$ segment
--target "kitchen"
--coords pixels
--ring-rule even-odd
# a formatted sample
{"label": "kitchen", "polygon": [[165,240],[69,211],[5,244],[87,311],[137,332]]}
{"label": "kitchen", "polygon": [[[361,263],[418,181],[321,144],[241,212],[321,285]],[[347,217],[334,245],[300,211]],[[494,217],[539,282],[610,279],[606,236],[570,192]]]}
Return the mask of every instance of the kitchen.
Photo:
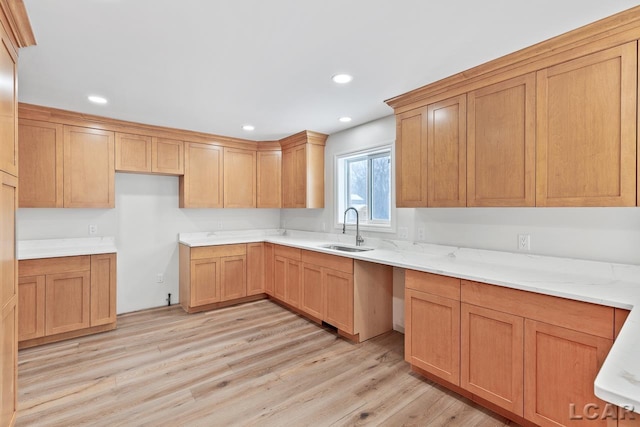
{"label": "kitchen", "polygon": [[[325,147],[324,209],[178,209],[179,179],[173,176],[115,173],[115,209],[18,209],[17,230],[19,240],[58,238],[88,237],[88,225],[97,225],[97,236],[115,236],[118,250],[118,314],[165,305],[168,292],[172,294],[172,303],[177,304],[179,274],[178,265],[177,234],[190,232],[265,229],[285,229],[340,234],[340,229],[335,227],[333,158],[342,154],[391,143],[396,139],[396,121],[387,106],[385,117],[342,131],[331,131]],[[630,264],[637,264],[638,220],[636,210],[627,208],[490,208],[393,209],[397,228],[395,233],[363,232],[365,240],[381,239],[431,243],[452,246],[515,252],[518,233],[531,235],[531,254]],[[395,283],[393,329],[404,332],[403,287]],[[20,101],[36,104],[37,96],[22,98],[29,90],[29,79],[21,80]],[[443,74],[441,78],[486,61],[490,57]],[[377,99],[377,103],[403,92],[399,90]],[[37,36],[38,30],[36,15],[29,14]],[[611,11],[589,20],[584,20],[583,25],[615,12]],[[278,139],[301,130],[296,128],[284,135],[266,139]],[[406,88],[405,92],[426,83],[422,81]],[[109,116],[95,108],[90,114]],[[549,37],[542,37],[519,47],[524,47]],[[21,54],[21,60],[28,56],[26,48]],[[163,282],[157,283],[158,274],[163,274]],[[567,27],[564,31],[580,26],[576,24]],[[350,239],[355,234],[349,226]],[[43,36],[40,45],[47,42]],[[55,104],[60,108],[67,104]]]}

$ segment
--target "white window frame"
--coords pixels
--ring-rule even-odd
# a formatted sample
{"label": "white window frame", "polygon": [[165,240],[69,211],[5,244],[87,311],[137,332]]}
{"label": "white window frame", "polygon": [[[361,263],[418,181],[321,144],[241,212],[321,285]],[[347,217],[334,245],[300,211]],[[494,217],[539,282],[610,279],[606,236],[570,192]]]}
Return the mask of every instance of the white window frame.
{"label": "white window frame", "polygon": [[[363,149],[338,153],[334,157],[334,228],[341,231],[343,226],[344,210],[346,209],[345,180],[345,164],[347,160],[389,152],[390,162],[390,208],[389,212],[390,216],[389,222],[364,221],[360,218],[360,228],[361,230],[385,233],[396,233],[395,212],[395,174],[394,143],[390,141],[382,144]],[[348,222],[346,228],[355,227],[355,224]]]}

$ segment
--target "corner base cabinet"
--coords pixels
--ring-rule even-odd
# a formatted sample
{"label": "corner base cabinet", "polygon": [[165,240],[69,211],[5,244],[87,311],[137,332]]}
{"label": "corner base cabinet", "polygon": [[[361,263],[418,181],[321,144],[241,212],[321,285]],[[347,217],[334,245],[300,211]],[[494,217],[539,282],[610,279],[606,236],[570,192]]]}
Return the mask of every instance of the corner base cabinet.
{"label": "corner base cabinet", "polygon": [[116,254],[103,254],[24,260],[19,261],[19,298],[18,302],[19,310],[18,329],[19,347],[23,348],[114,329],[116,325]]}
{"label": "corner base cabinet", "polygon": [[405,277],[405,358],[415,369],[431,379],[524,425],[557,426],[574,425],[607,426],[607,419],[571,419],[590,403],[604,409],[607,405],[593,394],[595,378],[613,342],[615,321],[614,308],[599,305],[415,271],[407,270]]}

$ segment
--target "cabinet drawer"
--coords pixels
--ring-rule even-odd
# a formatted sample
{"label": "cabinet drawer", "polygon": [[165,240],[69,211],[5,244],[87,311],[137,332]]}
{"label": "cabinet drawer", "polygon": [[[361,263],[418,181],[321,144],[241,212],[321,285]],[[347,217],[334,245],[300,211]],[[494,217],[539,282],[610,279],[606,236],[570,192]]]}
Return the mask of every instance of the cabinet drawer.
{"label": "cabinet drawer", "polygon": [[295,248],[279,245],[275,245],[274,250],[275,256],[278,256],[290,259],[297,260],[301,260],[301,249]]}
{"label": "cabinet drawer", "polygon": [[191,260],[232,256],[246,255],[246,244],[236,244],[232,245],[205,246],[201,247],[192,247],[190,253],[190,258]]}
{"label": "cabinet drawer", "polygon": [[411,270],[407,269],[405,273],[405,286],[406,288],[428,293],[456,300],[460,300],[460,279],[456,278]]}
{"label": "cabinet drawer", "polygon": [[304,250],[301,253],[302,261],[306,263],[328,268],[334,270],[343,272],[349,274],[353,274],[353,259],[351,258]]}
{"label": "cabinet drawer", "polygon": [[463,280],[461,288],[461,300],[467,303],[489,308],[523,317],[605,338],[612,339],[614,331],[614,308],[600,305],[540,294],[481,283]]}
{"label": "cabinet drawer", "polygon": [[19,276],[22,277],[43,275],[79,271],[85,271],[90,270],[90,256],[86,255],[84,256],[61,257],[51,258],[47,258],[24,260],[19,261]]}

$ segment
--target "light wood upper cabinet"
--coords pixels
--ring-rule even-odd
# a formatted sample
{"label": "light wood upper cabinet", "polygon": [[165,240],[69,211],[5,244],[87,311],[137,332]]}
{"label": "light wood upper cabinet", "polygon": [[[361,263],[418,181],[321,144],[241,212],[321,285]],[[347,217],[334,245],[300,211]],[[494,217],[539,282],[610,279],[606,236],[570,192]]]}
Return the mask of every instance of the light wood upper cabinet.
{"label": "light wood upper cabinet", "polygon": [[476,90],[468,93],[467,126],[467,206],[535,206],[535,72]]}
{"label": "light wood upper cabinet", "polygon": [[327,135],[308,131],[304,131],[279,141],[282,147],[282,208],[324,208],[324,148]]}
{"label": "light wood upper cabinet", "polygon": [[224,148],[224,208],[256,208],[256,151],[231,148]]}
{"label": "light wood upper cabinet", "polygon": [[425,121],[426,113],[426,107],[396,115],[396,144],[395,148],[396,168],[396,207],[427,207],[427,170],[428,166],[427,149],[427,130]]}
{"label": "light wood upper cabinet", "polygon": [[151,163],[153,173],[172,175],[184,175],[184,142],[182,141],[157,137],[153,137],[152,140]]}
{"label": "light wood upper cabinet", "polygon": [[637,45],[635,41],[537,71],[537,114],[536,205],[541,206],[636,206],[636,171]]}
{"label": "light wood upper cabinet", "polygon": [[64,206],[71,208],[111,208],[115,207],[114,188],[115,173],[114,160],[114,132],[71,126],[64,126]]}
{"label": "light wood upper cabinet", "polygon": [[257,151],[257,165],[256,169],[257,179],[256,207],[260,208],[278,208],[282,207],[282,151]]}
{"label": "light wood upper cabinet", "polygon": [[185,174],[179,180],[179,207],[184,208],[223,208],[223,148],[215,145],[192,143],[185,143]]}
{"label": "light wood upper cabinet", "polygon": [[460,207],[466,205],[466,94],[432,104],[427,107],[427,155],[428,159],[427,168],[427,204],[431,207]]}
{"label": "light wood upper cabinet", "polygon": [[396,206],[401,207],[453,207],[466,205],[466,94],[455,97],[397,115],[396,120]]}
{"label": "light wood upper cabinet", "polygon": [[153,174],[174,175],[182,175],[184,172],[184,143],[181,141],[144,135],[127,134],[117,132],[115,144],[116,171]]}
{"label": "light wood upper cabinet", "polygon": [[20,171],[19,180],[19,207],[48,207],[52,208],[63,207],[63,128],[61,124],[21,119],[19,123],[19,167]]}
{"label": "light wood upper cabinet", "polygon": [[117,132],[115,135],[115,169],[118,171],[148,173],[151,172],[152,137],[141,135],[126,134]]}
{"label": "light wood upper cabinet", "polygon": [[16,137],[17,129],[17,52],[13,47],[4,29],[0,29],[0,79],[3,83],[0,87],[0,139],[2,142],[0,145],[0,170],[10,174],[14,176],[18,176],[18,140]]}

